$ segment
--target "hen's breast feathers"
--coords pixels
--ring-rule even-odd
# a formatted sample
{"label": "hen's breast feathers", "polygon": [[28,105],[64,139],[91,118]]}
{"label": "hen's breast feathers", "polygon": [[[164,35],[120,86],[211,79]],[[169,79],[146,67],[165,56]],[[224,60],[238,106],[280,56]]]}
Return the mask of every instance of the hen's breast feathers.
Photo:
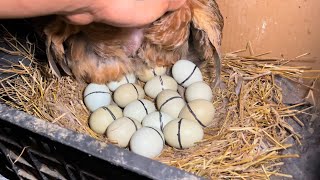
{"label": "hen's breast feathers", "polygon": [[210,42],[219,46],[221,45],[221,39],[223,24],[223,19],[218,7],[217,3],[213,0],[187,0],[186,4],[179,9],[173,12],[167,13],[145,30],[145,34],[146,42],[156,45],[160,46],[168,50],[173,50],[179,47],[188,40],[190,33],[190,22],[196,27],[194,28],[205,31],[208,35]]}
{"label": "hen's breast feathers", "polygon": [[192,17],[190,7],[186,4],[174,12],[170,12],[166,14],[149,26],[145,31],[145,39],[142,46],[139,50],[138,56],[145,61],[147,65],[152,67],[157,65],[160,66],[169,66],[176,62],[179,59],[187,54],[188,50],[188,40],[190,33],[190,22]]}
{"label": "hen's breast feathers", "polygon": [[44,31],[47,37],[47,51],[49,63],[56,75],[61,76],[55,63],[56,61],[68,74],[72,73],[77,79],[83,79],[88,82],[105,83],[108,81],[118,79],[125,73],[132,72],[145,65],[150,66],[160,65],[165,66],[171,65],[188,53],[188,43],[189,37],[192,37],[195,49],[204,61],[209,61],[215,58],[216,72],[216,79],[219,79],[220,71],[220,49],[223,24],[223,20],[215,0],[187,0],[184,6],[175,11],[167,13],[148,27],[143,29],[131,28],[119,28],[110,26],[103,24],[94,23],[86,26],[77,26],[68,24],[58,18],[47,26]]}
{"label": "hen's breast feathers", "polygon": [[[220,60],[221,58],[220,51],[223,23],[223,19],[217,4],[214,0],[187,0],[184,6],[176,11],[168,13],[155,22],[148,28],[146,29],[145,40],[143,47],[139,54],[141,58],[145,59],[149,65],[171,65],[186,54],[188,50],[188,40],[191,33],[193,41],[193,45],[201,58],[206,62],[215,59],[216,82],[218,82],[220,77]],[[192,31],[190,34],[190,28]]]}
{"label": "hen's breast feathers", "polygon": [[[85,26],[78,26],[66,24],[65,22],[58,18],[44,29],[47,36],[47,53],[50,66],[53,71],[56,75],[60,76],[59,70],[53,60],[59,64],[66,73],[70,72],[79,80],[83,80],[87,82],[105,83],[111,80],[116,80],[126,73],[131,72],[135,69],[135,66],[138,66],[142,63],[132,61],[129,57],[135,55],[136,52],[141,45],[143,37],[142,29],[132,28],[119,28],[96,23]],[[71,31],[72,28],[78,31]]]}
{"label": "hen's breast feathers", "polygon": [[191,11],[189,6],[185,5],[184,6],[179,9],[179,10],[166,14],[157,21],[153,23],[150,27],[146,29],[145,34],[146,41],[155,45],[161,46],[161,48],[165,48],[167,50],[173,50],[181,46],[185,43],[187,42],[189,35],[189,25],[192,17],[191,16]]}

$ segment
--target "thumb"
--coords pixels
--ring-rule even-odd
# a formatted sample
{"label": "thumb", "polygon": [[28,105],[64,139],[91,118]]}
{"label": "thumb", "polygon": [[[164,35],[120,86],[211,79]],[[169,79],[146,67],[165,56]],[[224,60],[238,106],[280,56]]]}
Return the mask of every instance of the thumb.
{"label": "thumb", "polygon": [[186,4],[186,0],[169,0],[168,12],[169,11],[173,11],[179,9],[185,2]]}

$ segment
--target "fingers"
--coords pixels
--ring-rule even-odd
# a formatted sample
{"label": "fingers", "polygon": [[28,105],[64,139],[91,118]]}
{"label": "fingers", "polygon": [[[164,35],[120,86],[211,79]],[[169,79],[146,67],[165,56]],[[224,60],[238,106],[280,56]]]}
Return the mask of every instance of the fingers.
{"label": "fingers", "polygon": [[168,11],[173,11],[180,8],[187,0],[108,0],[110,1],[103,0],[99,0],[89,6],[89,11],[84,12],[80,12],[76,14],[70,14],[65,16],[67,20],[70,23],[78,25],[85,25],[94,22],[100,22],[115,26],[122,27],[140,27],[151,23],[160,17]]}
{"label": "fingers", "polygon": [[89,13],[80,13],[82,14],[67,15],[66,18],[69,23],[77,25],[85,25],[93,22],[94,20],[93,16]]}
{"label": "fingers", "polygon": [[187,1],[185,0],[169,0],[169,6],[167,11],[173,11],[178,9]]}

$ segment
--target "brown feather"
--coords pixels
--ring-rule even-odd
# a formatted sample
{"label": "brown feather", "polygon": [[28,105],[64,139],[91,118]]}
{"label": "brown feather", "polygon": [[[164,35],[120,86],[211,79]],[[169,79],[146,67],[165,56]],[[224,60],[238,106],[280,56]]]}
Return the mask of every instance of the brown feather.
{"label": "brown feather", "polygon": [[145,30],[145,33],[146,41],[159,46],[167,50],[173,50],[181,46],[188,40],[189,34],[189,26],[191,19],[191,12],[189,7],[188,7],[186,3],[185,5],[176,11],[169,13],[163,16],[157,21],[153,23],[150,27]]}
{"label": "brown feather", "polygon": [[174,64],[178,60],[182,57],[186,55],[188,50],[188,40],[190,32],[191,12],[189,7],[185,4],[184,6],[177,10],[173,12],[167,13],[145,30],[145,40],[140,49],[139,56],[140,58],[145,60],[148,65],[152,67],[156,66],[170,66]]}
{"label": "brown feather", "polygon": [[[136,28],[118,28],[102,24],[95,23],[85,26],[81,26],[69,25],[59,18],[57,18],[47,26],[44,31],[47,37],[47,52],[49,63],[53,70],[57,71],[55,64],[51,64],[53,58],[66,73],[71,72],[77,80],[82,81],[100,83],[105,83],[112,80],[117,80],[126,73],[132,72],[143,64],[139,59],[131,58],[135,55],[135,51],[140,47],[139,40],[134,39],[132,36],[141,33],[142,40],[143,36],[142,31]],[[59,76],[60,72],[54,73]]]}
{"label": "brown feather", "polygon": [[221,68],[221,54],[220,50],[222,35],[222,31],[224,23],[223,18],[219,10],[217,3],[213,0],[189,0],[190,6],[192,6],[192,32],[194,45],[196,50],[203,59],[207,62],[213,59],[215,60],[215,67],[216,77],[213,83],[216,87],[220,80]]}
{"label": "brown feather", "polygon": [[68,39],[67,45],[69,48],[66,54],[67,59],[74,75],[78,80],[83,80],[87,82],[105,83],[111,80],[116,80],[120,77],[127,73],[132,71],[133,64],[122,49],[116,46],[106,46],[102,43],[98,43],[92,42],[84,35],[80,33],[72,36]]}
{"label": "brown feather", "polygon": [[58,17],[53,20],[44,30],[44,32],[47,38],[46,39],[46,47],[47,45],[46,51],[49,63],[50,66],[53,72],[56,76],[61,77],[61,74],[55,62],[56,61],[60,66],[67,74],[71,75],[71,73],[69,67],[66,67],[65,54],[63,43],[69,36],[78,32],[79,32],[79,28],[78,26],[70,25],[66,23],[60,18]]}
{"label": "brown feather", "polygon": [[98,23],[94,23],[84,26],[77,26],[68,24],[58,17],[47,26],[44,31],[47,37],[47,51],[49,63],[56,75],[60,75],[55,62],[68,74],[73,74],[76,79],[88,82],[105,83],[112,80],[117,80],[126,73],[133,72],[145,67],[164,66],[171,66],[178,60],[187,56],[189,47],[189,37],[194,41],[191,45],[199,54],[201,59],[205,62],[215,59],[216,73],[216,81],[218,81],[220,74],[220,49],[222,34],[223,20],[215,0],[188,0],[180,9],[167,13],[158,20],[144,28],[120,28]]}

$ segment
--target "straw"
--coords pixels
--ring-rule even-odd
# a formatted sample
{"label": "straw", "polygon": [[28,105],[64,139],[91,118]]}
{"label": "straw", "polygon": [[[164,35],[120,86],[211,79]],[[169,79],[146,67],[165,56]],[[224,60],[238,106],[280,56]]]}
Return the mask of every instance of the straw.
{"label": "straw", "polygon": [[[305,126],[297,115],[301,113],[309,114],[310,109],[295,110],[296,108],[305,106],[306,102],[290,106],[282,104],[282,90],[275,82],[275,75],[293,79],[302,78],[304,73],[310,71],[309,67],[304,66],[296,67],[286,65],[289,59],[266,57],[270,52],[255,55],[250,42],[247,46],[250,56],[241,56],[236,54],[247,50],[239,50],[223,55],[221,82],[220,87],[213,89],[214,98],[213,103],[217,110],[215,118],[219,121],[219,128],[209,127],[205,128],[205,134],[204,139],[192,148],[181,150],[166,146],[160,156],[154,159],[161,162],[193,173],[197,175],[213,179],[221,178],[234,179],[268,179],[273,176],[292,178],[293,176],[280,172],[280,167],[284,164],[282,159],[299,157],[299,154],[283,154],[282,151],[296,145],[288,143],[288,139],[294,137],[300,144],[300,136],[288,122],[292,119],[300,125]],[[1,51],[28,59],[31,63],[27,66],[22,63],[9,65],[9,67],[0,69],[1,73],[11,73],[11,77],[1,81],[0,99],[6,104],[42,119],[72,130],[89,135],[101,141],[108,142],[105,135],[99,135],[90,130],[88,123],[89,112],[84,106],[82,96],[85,84],[80,84],[70,77],[54,78],[50,72],[47,64],[39,64],[34,57],[34,45],[30,44],[26,47],[9,33],[4,38],[5,42],[10,45],[11,49],[0,49]],[[214,65],[211,60],[201,70],[207,83],[212,82],[214,75],[212,71]],[[307,54],[298,55],[296,59],[306,56]],[[311,72],[319,72],[317,69]]]}

